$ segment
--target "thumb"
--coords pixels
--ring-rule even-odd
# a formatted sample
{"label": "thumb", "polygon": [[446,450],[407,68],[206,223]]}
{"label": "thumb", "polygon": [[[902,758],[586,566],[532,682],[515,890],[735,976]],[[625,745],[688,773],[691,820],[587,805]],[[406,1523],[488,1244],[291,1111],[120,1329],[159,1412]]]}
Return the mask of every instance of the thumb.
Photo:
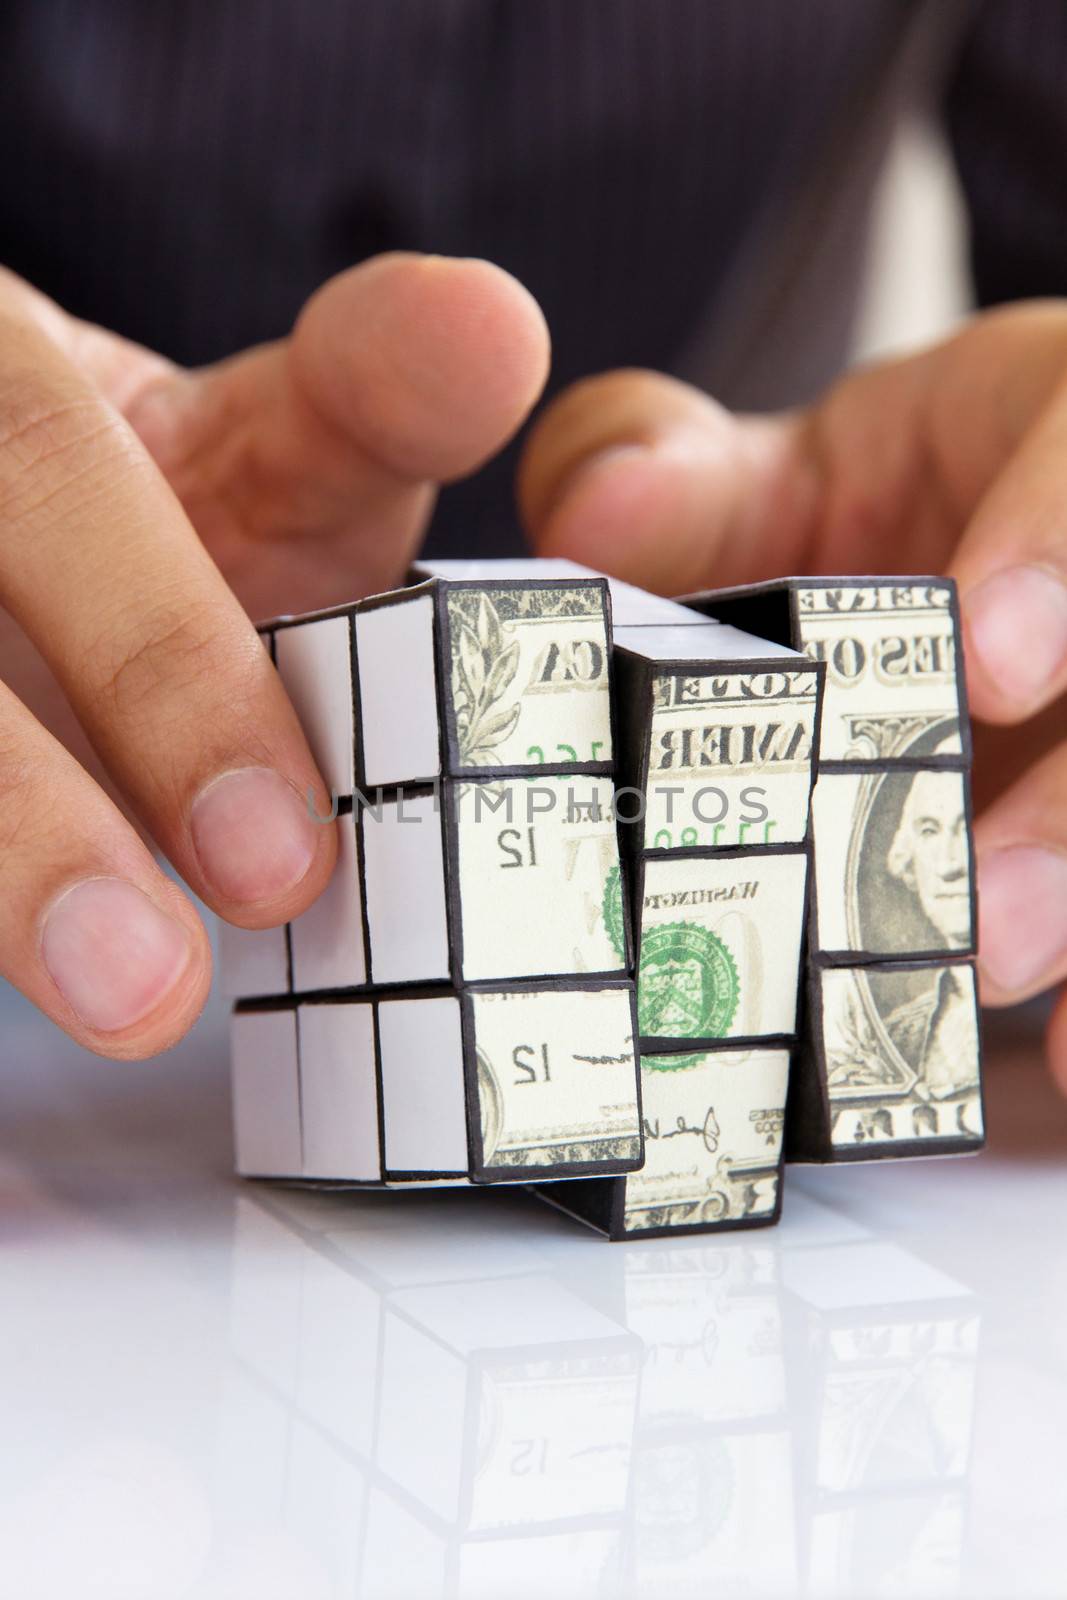
{"label": "thumb", "polygon": [[513,276],[486,260],[393,254],[376,258],[330,280],[309,300],[296,324],[289,352],[294,378],[316,411],[401,481],[445,482],[473,471],[500,448],[523,421],[544,387],[550,346],[544,318],[535,300]]}
{"label": "thumb", "polygon": [[130,420],[159,462],[243,603],[255,613],[279,609],[273,565],[262,560],[264,544],[284,544],[302,573],[301,587],[285,597],[285,609],[300,609],[388,586],[403,571],[427,521],[436,485],[473,471],[506,442],[535,403],[546,377],[550,348],[544,318],[532,297],[513,277],[488,262],[395,254],[364,262],[330,280],[309,299],[288,339],[247,351],[209,368],[160,381],[141,397]]}

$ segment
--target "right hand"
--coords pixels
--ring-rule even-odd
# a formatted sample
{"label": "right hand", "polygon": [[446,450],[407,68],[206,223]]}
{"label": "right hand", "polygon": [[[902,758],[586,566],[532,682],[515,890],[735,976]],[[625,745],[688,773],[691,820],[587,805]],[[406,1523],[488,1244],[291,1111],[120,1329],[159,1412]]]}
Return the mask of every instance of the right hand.
{"label": "right hand", "polygon": [[515,281],[487,263],[392,255],[335,277],[308,302],[290,338],[190,373],[101,329],[76,321],[12,274],[0,272],[0,616],[0,972],[78,1042],[115,1059],[143,1058],[177,1041],[199,1013],[210,983],[210,943],[189,898],[158,868],[140,830],[156,841],[194,891],[225,919],[247,928],[277,925],[306,909],[327,882],[335,857],[334,829],[310,821],[305,798],[309,785],[329,805],[299,724],[247,615],[308,609],[385,587],[402,577],[428,519],[436,484],[473,471],[516,430],[541,390],[547,366],[547,334],[537,306]]}

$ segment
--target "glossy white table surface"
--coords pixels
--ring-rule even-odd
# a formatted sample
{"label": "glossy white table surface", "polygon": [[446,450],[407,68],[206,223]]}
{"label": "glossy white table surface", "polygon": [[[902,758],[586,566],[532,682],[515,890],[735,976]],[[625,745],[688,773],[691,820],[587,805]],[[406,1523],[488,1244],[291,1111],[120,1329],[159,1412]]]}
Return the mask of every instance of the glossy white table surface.
{"label": "glossy white table surface", "polygon": [[156,1063],[113,1067],[78,1051],[5,994],[0,1092],[0,1570],[3,1595],[317,1600],[321,1597],[735,1597],[757,1595],[1064,1595],[1067,1581],[1067,1113],[1044,1079],[1033,1027],[1017,1017],[995,1029],[988,1076],[991,1147],[977,1159],[789,1172],[781,1227],[696,1241],[609,1245],[530,1199],[503,1191],[338,1199],[242,1184],[229,1177],[224,1011],[216,1002],[183,1047]]}

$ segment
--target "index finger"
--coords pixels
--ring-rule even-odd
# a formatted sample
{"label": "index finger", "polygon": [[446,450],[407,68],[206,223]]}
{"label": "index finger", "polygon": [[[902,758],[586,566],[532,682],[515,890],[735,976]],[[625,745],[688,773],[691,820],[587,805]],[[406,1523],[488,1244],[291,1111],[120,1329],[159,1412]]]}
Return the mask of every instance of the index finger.
{"label": "index finger", "polygon": [[255,630],[210,559],[170,490],[133,432],[37,325],[0,309],[0,599],[46,658],[106,766],[149,830],[196,892],[223,916],[250,927],[290,919],[313,900],[329,876],[335,853],[333,830],[313,823],[304,798],[310,786],[322,794],[322,782],[294,713]]}

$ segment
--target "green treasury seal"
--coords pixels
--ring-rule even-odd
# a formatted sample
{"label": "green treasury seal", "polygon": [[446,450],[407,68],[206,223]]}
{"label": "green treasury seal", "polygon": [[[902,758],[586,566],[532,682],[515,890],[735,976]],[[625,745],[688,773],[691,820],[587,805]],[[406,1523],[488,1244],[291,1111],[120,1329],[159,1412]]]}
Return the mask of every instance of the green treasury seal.
{"label": "green treasury seal", "polygon": [[640,1062],[642,1072],[670,1072],[685,1071],[704,1064],[709,1058],[705,1052],[696,1054],[641,1055]]}
{"label": "green treasury seal", "polygon": [[625,960],[625,944],[623,918],[623,903],[620,865],[616,863],[609,869],[604,890],[602,904],[602,915],[606,931],[620,960]]}
{"label": "green treasury seal", "polygon": [[725,943],[713,932],[694,923],[680,922],[650,928],[642,934],[638,986],[638,1018],[642,1036],[719,1038],[727,1035],[738,1009],[740,987],[736,965]]}

